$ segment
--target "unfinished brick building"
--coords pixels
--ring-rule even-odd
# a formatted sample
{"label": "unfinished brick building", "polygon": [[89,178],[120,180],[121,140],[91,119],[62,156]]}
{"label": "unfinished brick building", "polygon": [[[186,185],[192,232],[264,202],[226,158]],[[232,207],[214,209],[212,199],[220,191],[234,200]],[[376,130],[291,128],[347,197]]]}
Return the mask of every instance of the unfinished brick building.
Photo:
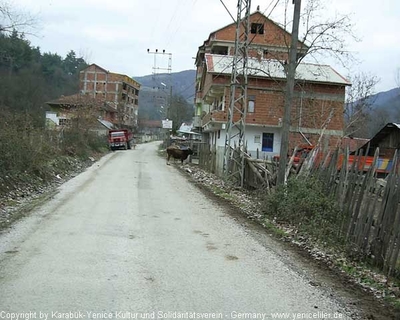
{"label": "unfinished brick building", "polygon": [[[284,108],[284,91],[286,78],[284,70],[285,62],[288,58],[288,46],[291,35],[271,20],[257,11],[250,16],[251,29],[248,66],[248,98],[246,122],[246,140],[249,153],[254,155],[257,150],[264,156],[278,155],[280,151],[282,120]],[[344,134],[343,110],[345,97],[345,87],[351,84],[328,65],[322,65],[301,63],[297,68],[296,75],[295,97],[292,109],[289,146],[293,148],[299,144],[315,144],[324,130],[324,144],[334,146]],[[198,50],[195,63],[197,68],[196,85],[196,115],[195,124],[203,132],[203,138],[218,150],[224,148],[230,95],[230,83],[235,41],[236,27],[233,23],[209,34],[208,38]],[[299,41],[298,47],[299,55],[304,55],[309,48]],[[222,162],[221,155],[219,158],[216,162]]]}
{"label": "unfinished brick building", "polygon": [[95,64],[93,64],[80,71],[80,94],[87,96],[104,103],[103,112],[104,119],[118,125],[133,128],[137,128],[138,110],[138,97],[140,88],[140,84],[126,75],[110,72]]}
{"label": "unfinished brick building", "polygon": [[46,113],[46,117],[51,120],[57,126],[69,125],[70,119],[79,116],[89,117],[97,120],[101,123],[109,123],[114,128],[119,128],[124,127],[136,131],[138,126],[138,98],[140,87],[139,83],[126,75],[114,73],[108,71],[95,64],[93,64],[80,71],[80,89],[79,93],[68,96],[62,96],[55,100],[47,102],[51,109]]}

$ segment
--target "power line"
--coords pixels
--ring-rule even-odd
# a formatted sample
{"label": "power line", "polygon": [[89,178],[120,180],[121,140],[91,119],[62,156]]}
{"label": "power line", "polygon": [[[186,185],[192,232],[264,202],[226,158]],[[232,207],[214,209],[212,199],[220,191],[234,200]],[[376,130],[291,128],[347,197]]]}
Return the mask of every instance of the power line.
{"label": "power line", "polygon": [[[268,18],[276,8],[280,1],[281,0],[277,0],[275,1],[271,1],[267,8],[260,14],[265,15],[265,13],[272,5],[275,2],[271,10],[266,17]],[[232,67],[232,63],[230,63],[222,69],[218,74],[216,74],[215,78],[216,80],[219,76],[223,75],[225,70]],[[194,80],[194,82],[177,94],[180,94],[185,91],[189,88],[196,85],[197,80]],[[232,15],[227,8],[222,0],[220,0],[223,5],[230,15],[234,22],[236,22]],[[253,35],[249,42],[249,47],[253,42],[257,34]],[[222,59],[215,64],[214,65],[214,70],[221,62],[222,64]],[[255,23],[257,23],[261,22],[263,18],[261,17],[257,19]],[[243,36],[243,33],[240,35]],[[198,0],[195,0],[194,4],[195,2]]]}
{"label": "power line", "polygon": [[220,0],[220,1],[228,13],[232,19],[235,24],[236,22],[235,18],[234,18],[225,4],[223,0]]}

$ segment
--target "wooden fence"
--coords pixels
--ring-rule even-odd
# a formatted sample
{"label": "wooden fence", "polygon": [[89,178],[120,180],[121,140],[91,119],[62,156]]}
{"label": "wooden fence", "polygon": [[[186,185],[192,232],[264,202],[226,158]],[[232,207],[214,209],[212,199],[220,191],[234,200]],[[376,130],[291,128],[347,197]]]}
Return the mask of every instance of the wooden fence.
{"label": "wooden fence", "polygon": [[[342,152],[338,150],[324,154],[317,147],[307,156],[302,164],[293,167],[294,155],[290,158],[285,177],[292,175],[297,179],[319,178],[326,187],[326,193],[334,196],[337,200],[341,211],[336,218],[338,236],[346,241],[360,259],[371,263],[389,275],[400,272],[398,264],[400,249],[400,176],[398,155],[396,151],[392,161],[392,166],[384,180],[377,175],[379,149],[375,150],[375,154],[372,164],[368,164],[368,170],[363,169],[366,159],[362,154],[350,156],[348,151]],[[245,153],[245,165],[244,182],[246,188],[263,189],[270,193],[275,184],[277,168],[277,164],[271,159],[254,159]],[[215,173],[216,169],[216,150],[208,144],[201,144],[199,148],[199,165],[205,170]],[[351,156],[352,161],[348,161]]]}
{"label": "wooden fence", "polygon": [[[296,179],[307,179],[307,177],[316,177],[323,181],[326,188],[326,192],[335,196],[342,212],[337,222],[338,228],[338,235],[346,240],[361,259],[374,265],[389,275],[400,272],[397,267],[400,249],[400,177],[397,150],[392,160],[392,166],[385,179],[377,177],[379,149],[376,149],[372,164],[367,171],[362,169],[367,158],[361,154],[356,155],[349,168],[349,151],[342,153],[338,151],[326,154],[322,157],[316,148],[305,160]],[[339,157],[343,159],[338,169]]]}
{"label": "wooden fence", "polygon": [[199,166],[205,170],[209,172],[214,173],[216,172],[216,147],[211,147],[208,143],[198,144],[198,146]]}
{"label": "wooden fence", "polygon": [[[269,191],[275,183],[276,175],[276,165],[272,160],[266,159],[252,158],[246,152],[244,155],[245,160],[244,177],[244,187],[252,189],[265,189]],[[217,169],[217,151],[215,147],[208,144],[200,144],[198,148],[199,152],[199,166],[205,170],[213,173],[222,172],[222,168]],[[236,172],[237,170],[235,161],[231,160],[228,165],[231,172]],[[232,155],[233,159],[240,156],[238,148],[234,148]]]}

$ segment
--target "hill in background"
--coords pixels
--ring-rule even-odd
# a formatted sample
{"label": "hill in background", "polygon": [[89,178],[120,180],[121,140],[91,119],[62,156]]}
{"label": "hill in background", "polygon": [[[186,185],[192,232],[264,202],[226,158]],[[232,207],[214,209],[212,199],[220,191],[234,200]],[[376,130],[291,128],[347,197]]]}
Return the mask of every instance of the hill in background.
{"label": "hill in background", "polygon": [[385,92],[381,92],[374,95],[370,97],[373,102],[372,107],[373,110],[382,110],[386,111],[389,115],[395,117],[399,117],[400,115],[398,111],[400,111],[400,88],[395,88],[393,89]]}
{"label": "hill in background", "polygon": [[[142,85],[139,96],[139,119],[159,120],[164,119],[161,106],[167,105],[170,92],[170,85],[172,81],[172,93],[183,97],[190,104],[194,104],[195,88],[195,70],[187,70],[179,72],[166,74],[149,75],[138,77],[132,77]],[[390,122],[400,123],[400,88],[393,89],[370,96],[371,107],[369,111],[370,116],[370,120],[368,124],[368,137],[372,137],[385,125]]]}
{"label": "hill in background", "polygon": [[195,78],[196,70],[187,70],[169,74],[161,74],[149,75],[138,77],[132,77],[141,84],[141,88],[139,92],[139,119],[154,120],[160,120],[164,118],[163,109],[168,103],[170,92],[171,82],[172,84],[172,94],[182,96],[186,101],[192,105],[194,103],[195,87]]}
{"label": "hill in background", "polygon": [[368,138],[372,137],[381,129],[388,123],[400,123],[400,88],[395,88],[388,91],[378,93],[369,97],[371,105],[370,112],[369,110],[370,119],[368,125]]}

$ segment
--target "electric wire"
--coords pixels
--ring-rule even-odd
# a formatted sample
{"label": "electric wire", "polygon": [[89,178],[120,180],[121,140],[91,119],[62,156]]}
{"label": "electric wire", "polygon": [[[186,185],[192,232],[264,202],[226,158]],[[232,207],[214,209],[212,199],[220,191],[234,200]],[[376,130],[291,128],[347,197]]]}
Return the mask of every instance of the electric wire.
{"label": "electric wire", "polygon": [[[216,79],[220,76],[222,76],[227,69],[231,67],[232,67],[232,63],[230,63],[225,67],[217,74],[216,75],[214,79]],[[268,18],[270,16],[277,6],[279,4],[280,0],[276,0],[271,10],[266,17]],[[262,15],[266,14],[265,13],[271,6],[274,2],[275,1],[271,1],[267,8],[262,12]],[[255,38],[257,35],[257,33],[256,32],[250,41],[249,40],[249,45],[251,45],[255,39]],[[222,61],[222,58],[221,60],[217,62],[214,66],[214,68],[219,65]],[[197,81],[195,80],[191,85],[187,87],[188,89],[189,88],[195,85]],[[262,17],[261,17],[255,21],[258,23],[262,21]],[[220,0],[223,4],[226,10],[228,10],[225,6],[222,0]],[[185,92],[187,90],[186,88],[182,90],[183,91]],[[232,18],[233,18],[229,11],[228,12]],[[243,36],[243,33],[240,35]],[[177,94],[181,94],[181,92],[180,93]],[[236,23],[235,19],[234,20]]]}
{"label": "electric wire", "polygon": [[[280,0],[275,0],[277,1],[271,1],[267,8],[262,12],[262,15],[266,14],[264,13],[272,6],[273,2],[274,4],[270,12],[268,13],[267,18],[270,16],[277,6],[279,4]],[[219,73],[216,74],[214,79],[216,79],[224,74],[225,74],[225,72],[228,68],[232,67],[232,63],[228,63]],[[174,94],[179,95],[180,95],[196,85],[197,80],[193,80],[195,81],[177,93]],[[256,35],[257,36],[256,32],[249,42],[249,45],[251,45],[255,39]],[[222,0],[220,0],[223,5],[230,15],[232,19],[233,18],[229,11],[225,6],[225,5]],[[221,60],[217,62],[214,66],[214,70],[220,63],[222,63],[222,58]],[[262,17],[258,18],[255,23],[257,23],[261,22],[263,18]],[[192,4],[194,5],[195,4],[197,0],[194,0]],[[243,36],[243,33],[240,35]],[[191,96],[195,96],[195,93],[194,95]]]}

